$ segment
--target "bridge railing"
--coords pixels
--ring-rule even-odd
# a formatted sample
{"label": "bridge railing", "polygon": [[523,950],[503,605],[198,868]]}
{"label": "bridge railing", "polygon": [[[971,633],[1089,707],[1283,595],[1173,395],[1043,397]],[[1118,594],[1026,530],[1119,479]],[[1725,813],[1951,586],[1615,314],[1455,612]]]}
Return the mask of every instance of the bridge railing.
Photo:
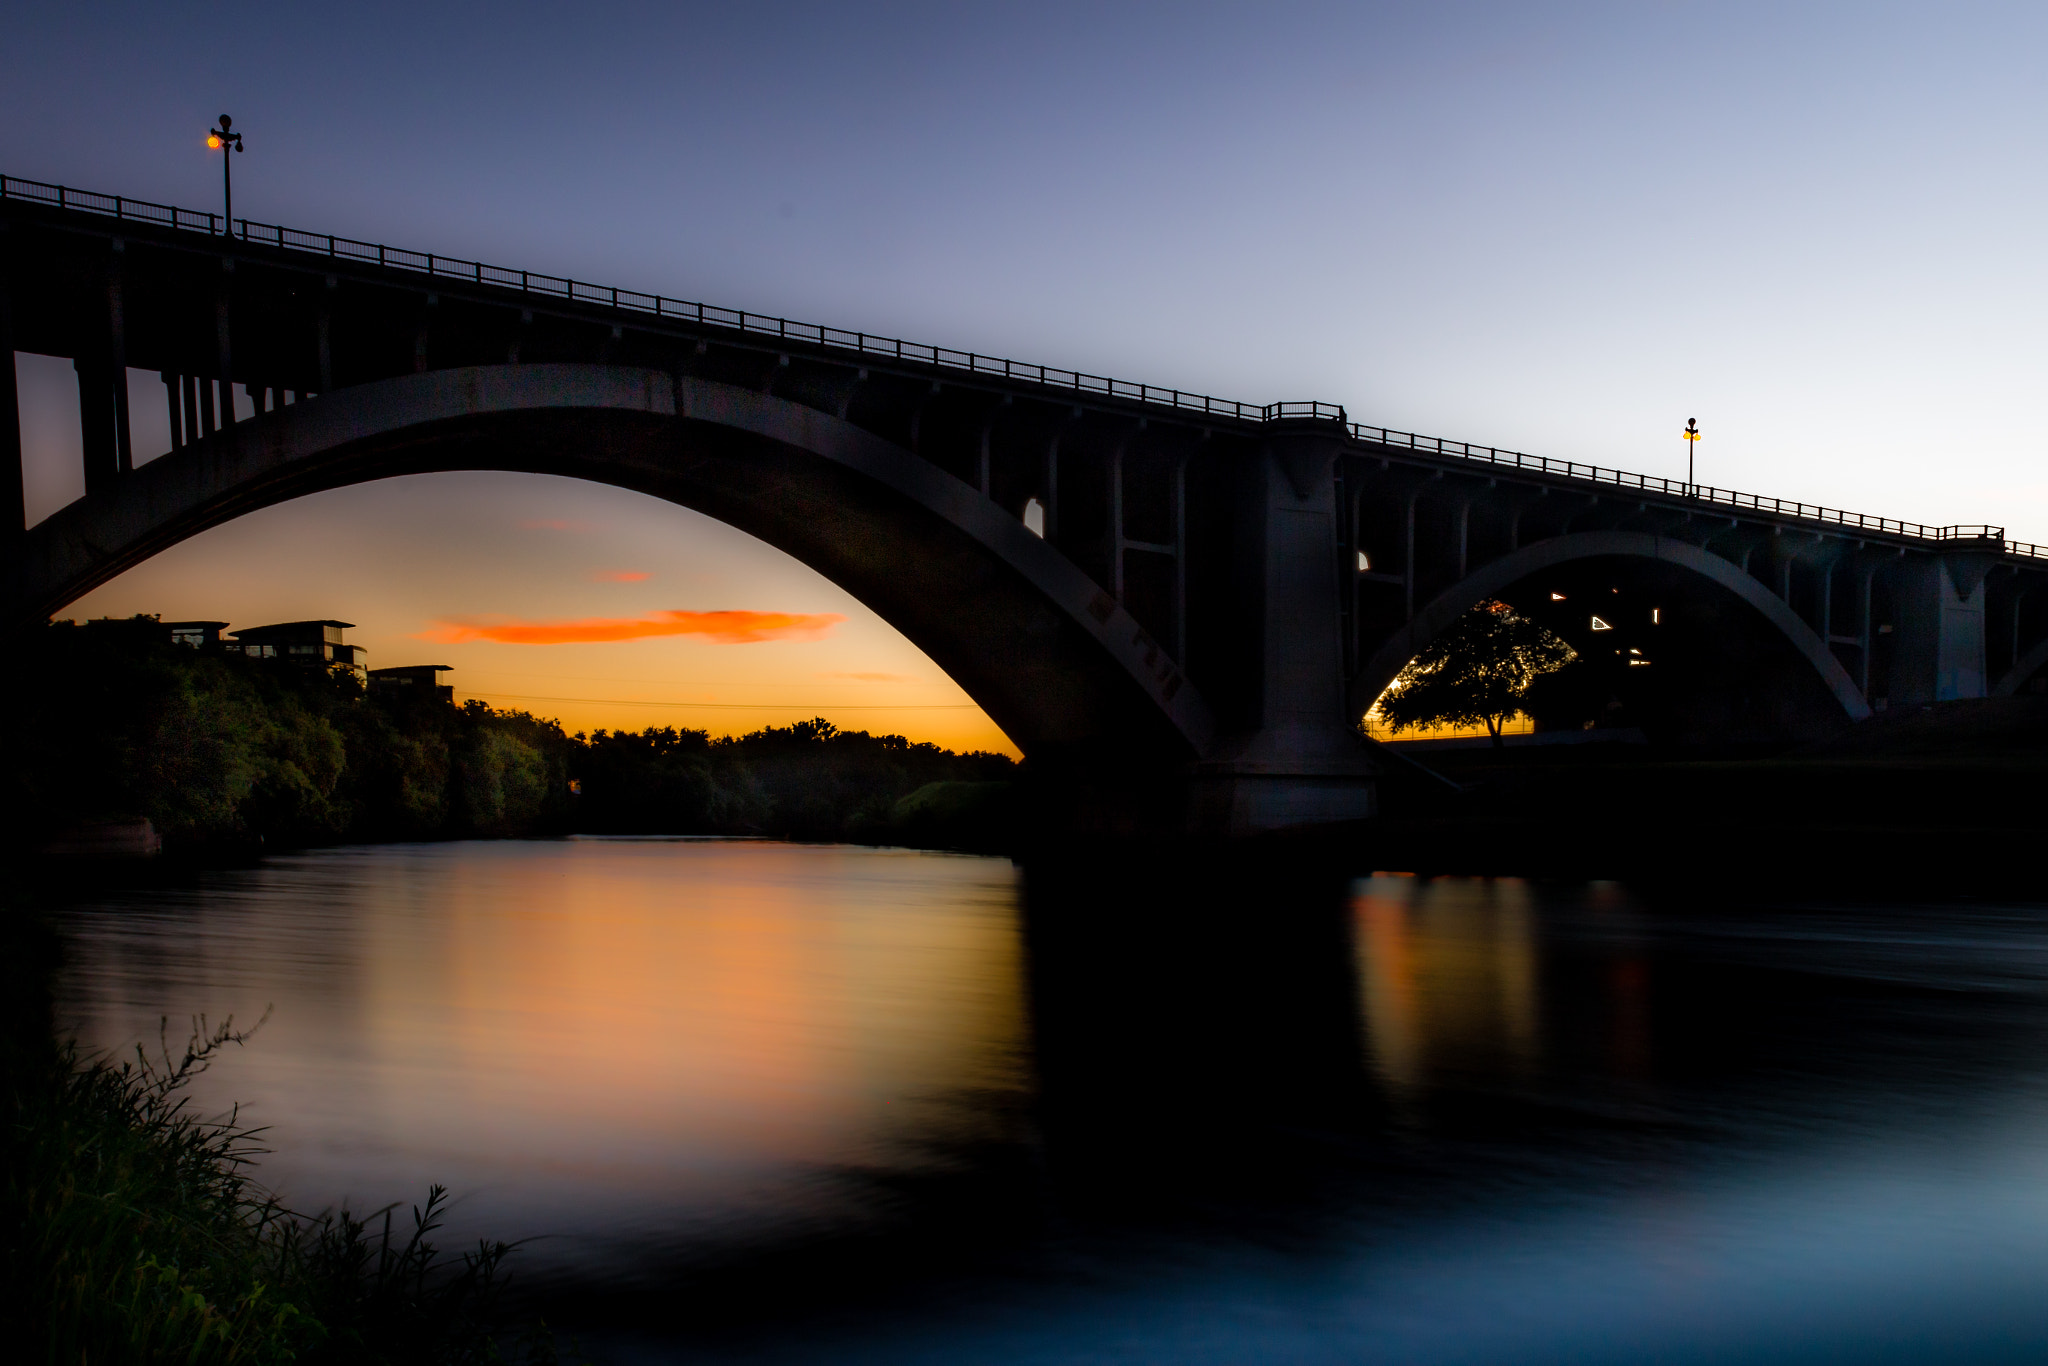
{"label": "bridge railing", "polygon": [[[231,227],[239,240],[429,276],[521,291],[533,295],[636,312],[659,319],[725,329],[908,362],[1250,422],[1311,419],[1343,422],[1354,439],[1626,488],[1721,506],[1931,541],[1998,541],[2007,554],[2048,560],[2048,546],[2005,540],[2002,527],[1930,526],[1535,455],[1348,422],[1343,406],[1315,401],[1291,401],[1261,405],[718,306],[277,225],[236,218]],[[220,215],[0,175],[0,200],[13,199],[219,237],[226,228]]]}
{"label": "bridge railing", "polygon": [[[864,356],[929,365],[1097,396],[1155,404],[1217,417],[1260,423],[1278,415],[1277,409],[1315,408],[1319,416],[1342,419],[1343,409],[1331,404],[1261,405],[862,332],[626,289],[237,218],[232,227],[237,240],[320,254],[334,259],[515,290],[544,297],[633,311],[660,319],[721,328],[854,352]],[[0,175],[0,199],[16,199],[217,236],[224,230],[221,216]]]}
{"label": "bridge railing", "polygon": [[2004,528],[1987,525],[1936,526],[1722,488],[1350,422],[1348,429],[1354,439],[1652,493],[1667,497],[1922,540],[1998,542],[2006,553],[2035,558],[2048,558],[2048,547],[2006,540]]}

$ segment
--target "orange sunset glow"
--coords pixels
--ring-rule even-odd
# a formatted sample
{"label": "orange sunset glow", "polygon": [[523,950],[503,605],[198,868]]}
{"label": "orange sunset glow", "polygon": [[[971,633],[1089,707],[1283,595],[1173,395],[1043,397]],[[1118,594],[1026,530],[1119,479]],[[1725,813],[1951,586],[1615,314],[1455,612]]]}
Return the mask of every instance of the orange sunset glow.
{"label": "orange sunset glow", "polygon": [[[680,726],[730,736],[822,715],[843,729],[898,734],[953,749],[1019,752],[968,695],[914,645],[853,596],[787,555],[709,517],[641,495],[566,478],[492,473],[453,473],[411,477],[326,492],[249,514],[173,547],[80,599],[59,614],[77,619],[154,613],[165,619],[225,619],[235,627],[326,617],[356,623],[347,638],[366,648],[369,668],[445,662],[456,697],[558,720],[568,732]],[[52,487],[37,514],[68,494]]]}
{"label": "orange sunset glow", "polygon": [[635,618],[593,618],[569,621],[533,622],[508,621],[492,623],[445,622],[417,637],[438,644],[458,644],[481,640],[527,645],[610,642],[678,635],[698,635],[722,644],[745,644],[784,639],[813,640],[821,638],[846,619],[838,613],[797,613],[736,610],[695,611],[670,609]]}

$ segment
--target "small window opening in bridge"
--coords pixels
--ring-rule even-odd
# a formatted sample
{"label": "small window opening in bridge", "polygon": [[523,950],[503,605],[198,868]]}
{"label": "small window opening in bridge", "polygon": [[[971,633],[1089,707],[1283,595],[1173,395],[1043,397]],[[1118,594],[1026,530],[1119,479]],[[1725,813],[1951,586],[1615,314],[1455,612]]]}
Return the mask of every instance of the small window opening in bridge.
{"label": "small window opening in bridge", "polygon": [[1035,497],[1028,500],[1023,509],[1022,519],[1026,529],[1043,539],[1045,518],[1043,505]]}
{"label": "small window opening in bridge", "polygon": [[1551,601],[1562,601],[1566,600],[1566,595],[1560,592],[1552,591],[1549,596]]}
{"label": "small window opening in bridge", "polygon": [[1611,625],[1595,614],[1591,617],[1590,628],[1595,631],[1605,631],[1613,629]]}
{"label": "small window opening in bridge", "polygon": [[1370,558],[1367,552],[1360,550],[1356,556],[1358,572],[1369,572],[1371,568]]}

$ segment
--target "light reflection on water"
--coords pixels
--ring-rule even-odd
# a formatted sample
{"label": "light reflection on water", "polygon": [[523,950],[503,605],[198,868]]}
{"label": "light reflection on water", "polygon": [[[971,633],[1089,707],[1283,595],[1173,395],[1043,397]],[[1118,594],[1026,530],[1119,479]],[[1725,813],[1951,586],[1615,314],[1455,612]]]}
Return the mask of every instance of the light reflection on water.
{"label": "light reflection on water", "polygon": [[1274,868],[1069,867],[1016,872],[1003,860],[773,844],[582,840],[329,850],[79,908],[59,1004],[90,1042],[113,1046],[195,1011],[276,1017],[204,1082],[203,1100],[275,1127],[263,1175],[301,1206],[414,1198],[433,1180],[462,1193],[459,1235],[552,1235],[519,1254],[554,1287],[555,1309],[607,1361],[2036,1361],[2048,1347],[2048,917],[2038,905],[1789,904],[1769,891],[1642,897],[1617,886],[1379,875],[1354,881]]}
{"label": "light reflection on water", "polygon": [[154,1032],[158,1016],[274,1014],[250,1043],[200,1082],[198,1103],[212,1111],[240,1099],[244,1121],[271,1126],[263,1179],[302,1208],[415,1199],[435,1180],[461,1194],[457,1233],[549,1237],[526,1261],[590,1256],[589,1240],[671,1236],[678,1228],[830,1213],[817,1173],[905,1160],[904,1146],[949,1116],[952,1092],[1025,1087],[1013,871],[1006,862],[754,842],[573,841],[368,847],[278,858],[253,871],[211,876],[195,891],[125,897],[78,918],[62,1008],[102,1048]]}

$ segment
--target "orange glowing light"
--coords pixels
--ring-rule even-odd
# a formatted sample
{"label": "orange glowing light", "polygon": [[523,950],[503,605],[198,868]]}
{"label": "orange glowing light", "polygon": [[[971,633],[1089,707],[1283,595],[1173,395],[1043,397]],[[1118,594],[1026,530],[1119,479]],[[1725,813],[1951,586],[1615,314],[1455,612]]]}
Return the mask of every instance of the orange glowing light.
{"label": "orange glowing light", "polygon": [[513,644],[548,644],[614,642],[666,636],[696,635],[721,644],[742,644],[778,640],[817,640],[847,619],[838,613],[799,613],[734,610],[706,611],[662,610],[634,618],[594,618],[549,622],[483,622],[448,620],[414,637],[443,645],[483,641]]}
{"label": "orange glowing light", "polygon": [[216,135],[209,135],[207,139],[207,146],[211,149],[219,149],[223,144],[221,139]]}

